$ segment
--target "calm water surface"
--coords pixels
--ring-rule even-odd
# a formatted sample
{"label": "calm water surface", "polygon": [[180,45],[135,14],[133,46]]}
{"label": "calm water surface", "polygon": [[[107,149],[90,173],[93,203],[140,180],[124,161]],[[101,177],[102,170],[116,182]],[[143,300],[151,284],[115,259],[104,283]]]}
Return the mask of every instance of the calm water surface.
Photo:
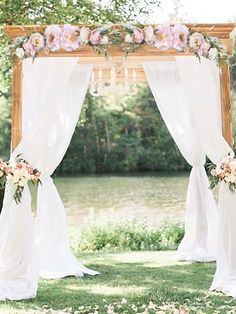
{"label": "calm water surface", "polygon": [[66,208],[69,225],[81,225],[89,223],[104,223],[112,221],[117,222],[124,220],[143,222],[144,221],[151,225],[156,225],[165,219],[176,220],[183,220],[184,215],[186,195],[188,180],[188,173],[173,173],[169,174],[157,173],[149,174],[121,175],[90,175],[75,177],[56,177],[54,179]]}

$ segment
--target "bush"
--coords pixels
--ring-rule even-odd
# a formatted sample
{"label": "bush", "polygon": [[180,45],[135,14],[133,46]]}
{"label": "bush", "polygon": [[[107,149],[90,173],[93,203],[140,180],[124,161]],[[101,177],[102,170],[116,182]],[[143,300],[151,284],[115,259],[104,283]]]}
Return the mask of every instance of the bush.
{"label": "bush", "polygon": [[77,252],[85,251],[90,252],[105,251],[109,251],[113,252],[118,251],[130,251],[161,250],[173,250],[177,248],[184,235],[184,231],[183,224],[179,223],[168,223],[166,222],[155,228],[151,228],[144,224],[140,224],[133,222],[135,223],[129,223],[109,224],[102,226],[90,226],[89,228],[83,229],[79,234],[75,229],[71,229],[72,247]]}

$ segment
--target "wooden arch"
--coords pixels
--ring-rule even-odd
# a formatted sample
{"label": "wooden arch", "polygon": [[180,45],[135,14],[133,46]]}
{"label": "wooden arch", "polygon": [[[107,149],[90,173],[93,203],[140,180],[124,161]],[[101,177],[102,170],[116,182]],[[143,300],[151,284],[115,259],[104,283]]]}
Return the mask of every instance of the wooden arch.
{"label": "wooden arch", "polygon": [[[22,130],[22,66],[20,60],[14,64],[13,71],[12,102],[12,151],[21,140]],[[232,111],[231,102],[230,77],[230,73],[229,66],[225,64],[220,64],[220,81],[221,103],[222,127],[222,132],[224,137],[231,147],[233,146]],[[140,62],[149,61],[159,61],[170,60],[176,56],[183,55],[183,53],[170,49],[165,51],[156,49],[149,45],[143,44],[138,51],[130,54],[126,61],[127,66],[131,69],[135,69],[137,74],[137,81],[147,81]],[[41,52],[38,57],[79,57],[79,63],[88,63],[93,64],[95,72],[102,68],[104,71],[104,77],[108,77],[109,63],[103,59],[105,58],[99,55],[90,46],[86,46],[77,51],[69,52],[62,50],[47,54]],[[232,54],[233,50],[233,41],[231,37],[231,34],[236,24],[229,23],[231,24],[185,24],[192,31],[197,31],[207,35],[217,37],[227,48],[229,54]],[[24,36],[32,34],[34,32],[43,32],[48,25],[43,26],[6,26],[5,31],[10,40],[11,40],[19,36]],[[118,62],[123,54],[121,48],[117,46],[118,47],[111,47],[109,53],[113,60]],[[123,80],[122,73],[118,78],[119,80]],[[193,53],[189,52],[184,55],[192,55]]]}

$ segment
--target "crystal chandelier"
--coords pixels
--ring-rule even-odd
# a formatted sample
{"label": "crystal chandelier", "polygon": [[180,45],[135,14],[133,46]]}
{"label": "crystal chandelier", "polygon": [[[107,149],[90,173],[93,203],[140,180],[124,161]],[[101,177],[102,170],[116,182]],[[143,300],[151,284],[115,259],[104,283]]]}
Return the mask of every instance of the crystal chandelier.
{"label": "crystal chandelier", "polygon": [[120,83],[117,82],[117,74],[118,74],[120,70],[118,69],[113,65],[111,66],[110,75],[110,79],[106,81],[106,80],[103,79],[103,72],[101,68],[98,72],[98,76],[96,79],[94,71],[92,74],[89,92],[90,92],[91,95],[96,97],[101,96],[105,96],[114,95],[123,96],[127,95],[128,96],[132,96],[137,94],[138,90],[136,83],[136,71],[132,69],[132,78],[130,78],[129,72],[127,68],[128,67],[123,68],[122,71],[124,71],[124,82]]}

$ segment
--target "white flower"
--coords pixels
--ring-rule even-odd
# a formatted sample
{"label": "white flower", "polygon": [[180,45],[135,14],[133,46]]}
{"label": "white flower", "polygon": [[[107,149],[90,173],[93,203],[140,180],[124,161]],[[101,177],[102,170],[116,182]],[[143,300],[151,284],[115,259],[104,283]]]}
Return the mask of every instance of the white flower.
{"label": "white flower", "polygon": [[151,301],[150,300],[148,307],[148,309],[155,309],[156,307],[156,305]]}
{"label": "white flower", "polygon": [[15,172],[12,179],[13,183],[15,183],[15,184],[19,182],[21,178],[20,177],[18,173],[15,174]]}
{"label": "white flower", "polygon": [[210,48],[209,53],[209,55],[210,59],[215,60],[217,58],[218,54],[218,52],[216,48]]}
{"label": "white flower", "polygon": [[192,49],[197,50],[199,49],[204,42],[204,37],[201,33],[195,32],[195,33],[191,35],[189,45]]}
{"label": "white flower", "polygon": [[223,171],[221,168],[220,164],[217,164],[215,170],[217,175],[220,175]]}
{"label": "white flower", "polygon": [[145,41],[149,43],[152,43],[154,40],[154,28],[152,26],[148,26],[144,28],[144,33]]}
{"label": "white flower", "polygon": [[122,304],[127,304],[127,300],[124,298],[122,298],[121,303]]}
{"label": "white flower", "polygon": [[210,172],[212,176],[217,176],[217,174],[216,169],[212,169]]}
{"label": "white flower", "polygon": [[230,174],[229,176],[225,177],[225,181],[227,182],[234,183],[236,182],[236,178],[234,174]]}
{"label": "white flower", "polygon": [[131,35],[130,34],[126,34],[125,38],[125,42],[130,43],[134,42],[133,41],[133,39]]}
{"label": "white flower", "polygon": [[229,168],[230,166],[231,171],[236,171],[236,160],[233,161],[229,163]]}
{"label": "white flower", "polygon": [[107,314],[114,314],[114,308],[110,303],[107,308]]}
{"label": "white flower", "polygon": [[17,48],[15,52],[16,56],[19,58],[24,58],[25,57],[25,53],[23,48]]}
{"label": "white flower", "polygon": [[137,311],[137,306],[134,304],[132,304],[132,308],[136,313]]}
{"label": "white flower", "polygon": [[101,40],[101,44],[104,45],[108,44],[109,40],[107,36],[103,36]]}
{"label": "white flower", "polygon": [[88,42],[89,34],[89,29],[86,27],[82,27],[80,30],[80,34],[79,39],[81,43],[86,43]]}
{"label": "white flower", "polygon": [[38,51],[44,47],[44,40],[43,36],[39,33],[34,33],[30,36],[29,41],[32,44],[36,51]]}
{"label": "white flower", "polygon": [[19,186],[23,187],[27,184],[27,180],[23,178],[21,178],[18,183]]}
{"label": "white flower", "polygon": [[0,178],[4,176],[4,173],[1,169],[0,172]]}

